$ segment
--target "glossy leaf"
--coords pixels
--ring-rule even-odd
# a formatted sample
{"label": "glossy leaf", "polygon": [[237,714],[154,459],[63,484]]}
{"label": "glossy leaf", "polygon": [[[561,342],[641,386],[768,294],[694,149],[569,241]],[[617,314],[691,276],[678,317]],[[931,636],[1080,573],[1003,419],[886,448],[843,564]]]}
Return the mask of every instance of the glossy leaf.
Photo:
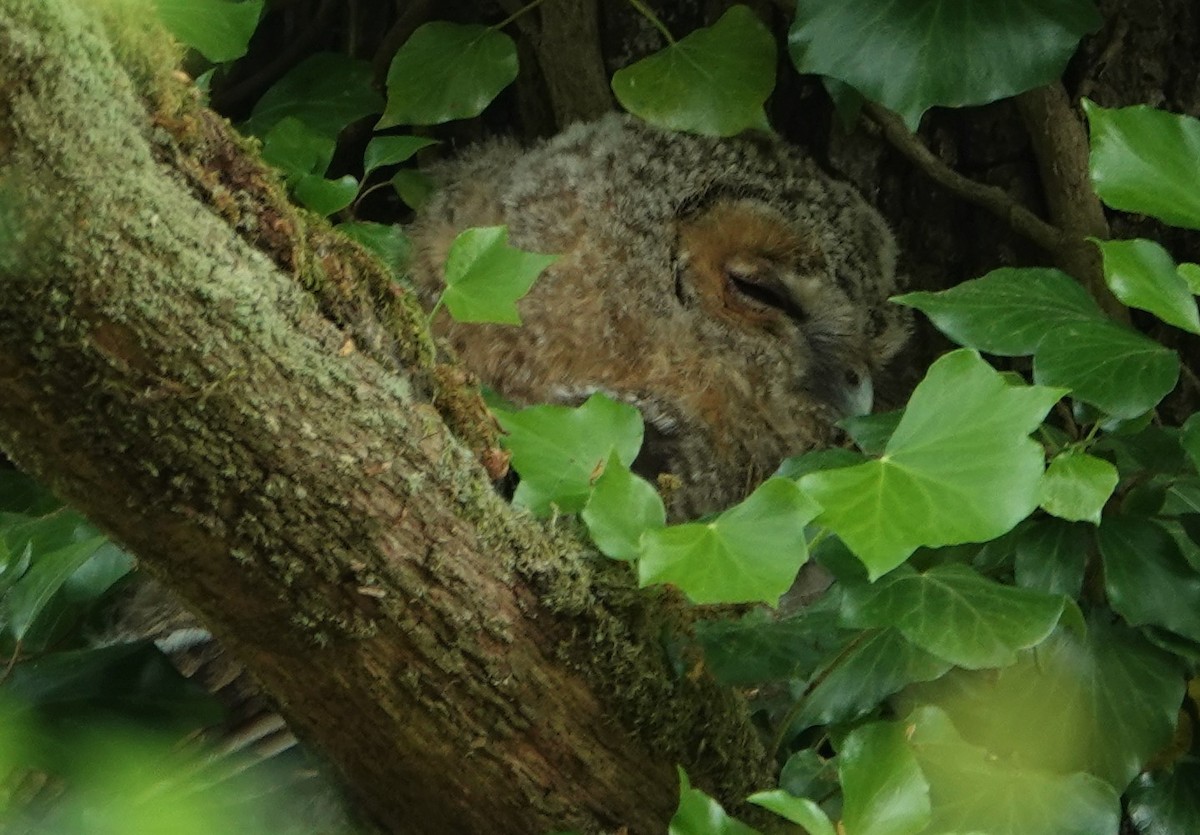
{"label": "glossy leaf", "polygon": [[1148,835],[1170,835],[1200,832],[1200,767],[1200,759],[1193,755],[1183,758],[1165,773],[1155,772],[1142,774],[1128,790],[1128,813],[1138,832]]}
{"label": "glossy leaf", "polygon": [[698,29],[660,51],[613,74],[612,88],[619,102],[626,110],[653,124],[669,129],[715,136],[732,136],[749,129],[770,130],[763,106],[775,85],[776,45],[770,31],[748,7],[735,4],[711,27]]}
{"label": "glossy leaf", "polygon": [[558,256],[523,251],[508,245],[508,230],[506,226],[469,228],[458,235],[451,245],[445,265],[446,287],[441,300],[455,320],[462,322],[487,322],[516,325],[522,323],[515,303],[528,292],[541,272],[557,260]]}
{"label": "glossy leaf", "polygon": [[1099,525],[1102,510],[1118,484],[1119,476],[1115,466],[1103,459],[1081,452],[1068,451],[1055,457],[1048,466],[1041,487],[1041,507],[1050,514],[1069,521],[1085,521]]}
{"label": "glossy leaf", "polygon": [[1138,773],[1147,761],[1171,739],[1184,689],[1184,676],[1179,660],[1151,645],[1134,630],[1098,617],[1091,619],[1085,635],[1061,629],[1034,650],[1023,653],[1017,664],[998,670],[956,671],[936,682],[911,687],[905,696],[911,703],[932,703],[944,708],[965,740],[988,749],[994,757],[1034,770],[1068,774],[1085,771],[1107,781],[1119,794]]}
{"label": "glossy leaf", "polygon": [[1036,508],[1044,458],[1040,446],[1027,437],[1062,393],[1056,389],[1011,386],[973,351],[955,351],[937,360],[917,387],[882,457],[853,467],[809,474],[799,483],[824,509],[819,521],[833,530],[866,565],[872,577],[878,577],[900,564],[918,547],[990,540],[1004,533]]}
{"label": "glossy leaf", "polygon": [[1039,644],[1052,632],[1063,610],[1062,597],[999,584],[962,565],[946,564],[920,574],[907,570],[897,571],[871,585],[846,591],[843,600],[842,619],[845,626],[861,628],[895,627],[908,641],[936,656],[968,669],[1004,666],[1016,662],[1018,651]]}
{"label": "glossy leaf", "polygon": [[679,767],[680,785],[680,801],[677,809],[669,824],[668,835],[758,835],[757,831],[730,816],[717,801],[699,790],[692,788],[685,772]]}
{"label": "glossy leaf", "polygon": [[914,131],[923,113],[932,106],[957,107],[987,103],[1058,80],[1083,35],[1098,28],[1101,21],[1091,0],[928,0],[895,0],[886,4],[868,0],[845,0],[835,3],[818,0],[799,0],[789,39],[789,53],[798,71],[835,77],[900,114]]}
{"label": "glossy leaf", "polygon": [[1076,599],[1081,592],[1091,539],[1089,530],[1085,525],[1072,524],[1056,519],[1039,519],[1018,530],[1015,542],[1015,579],[1019,586],[1053,594],[1060,594]]}
{"label": "glossy leaf", "polygon": [[1167,223],[1193,229],[1200,228],[1200,121],[1191,117],[1173,114],[1141,105],[1116,109],[1103,108],[1085,99],[1084,106],[1090,127],[1091,141],[1090,171],[1093,183],[1100,198],[1112,208],[1154,216]]}
{"label": "glossy leaf", "polygon": [[933,815],[932,831],[960,833],[985,832],[989,835],[1117,835],[1120,819],[1120,803],[1112,787],[1090,774],[1078,773],[1062,775],[1025,767],[965,741],[945,713],[931,706],[917,711],[904,722],[910,730],[910,744],[928,781]]}
{"label": "glossy leaf", "polygon": [[1179,440],[1181,446],[1186,453],[1193,467],[1200,470],[1200,413],[1193,413],[1185,422],[1181,429]]}
{"label": "glossy leaf", "polygon": [[103,536],[96,536],[46,553],[36,554],[32,565],[22,578],[14,584],[3,601],[4,622],[8,632],[17,640],[22,640],[50,601],[72,574],[107,541]]}
{"label": "glossy leaf", "polygon": [[336,146],[335,140],[312,130],[295,117],[286,117],[275,124],[265,136],[263,142],[263,157],[265,161],[279,168],[293,180],[305,175],[323,175],[333,157]]}
{"label": "glossy leaf", "polygon": [[642,535],[647,531],[661,528],[665,525],[666,515],[662,499],[652,484],[631,472],[614,451],[609,457],[603,472],[595,482],[593,489],[581,514],[593,541],[601,552],[614,559],[630,560],[640,556]]}
{"label": "glossy leaf", "polygon": [[264,93],[257,103],[244,127],[247,132],[264,137],[279,121],[290,117],[296,119],[312,132],[328,139],[335,139],[344,128],[353,122],[383,110],[383,98],[372,86],[372,70],[369,62],[352,59],[341,53],[317,53],[304,59]]}
{"label": "glossy leaf", "polygon": [[843,823],[845,830],[856,835],[908,835],[924,831],[931,820],[929,786],[905,738],[905,729],[901,724],[880,722],[863,726],[851,732],[839,747],[838,762],[844,796]]}
{"label": "glossy leaf", "polygon": [[373,171],[381,167],[398,164],[406,161],[423,148],[438,144],[437,140],[416,136],[376,136],[369,142],[364,153],[364,178]]}
{"label": "glossy leaf", "polygon": [[402,169],[395,174],[390,181],[396,193],[406,205],[415,210],[420,210],[425,204],[436,189],[436,185],[430,177],[421,171],[409,169]]}
{"label": "glossy leaf", "polygon": [[1200,264],[1192,263],[1180,263],[1177,267],[1177,272],[1193,295],[1200,294]]}
{"label": "glossy leaf", "polygon": [[839,424],[846,431],[857,446],[864,452],[870,455],[877,455],[882,453],[903,416],[902,410],[864,415],[844,419]]}
{"label": "glossy leaf", "polygon": [[402,124],[429,125],[478,116],[496,96],[517,77],[518,59],[515,42],[505,33],[480,25],[435,21],[421,25],[394,55],[387,77],[387,101],[384,113],[376,127],[380,129]]}
{"label": "glossy leaf", "polygon": [[798,480],[809,473],[851,466],[862,463],[867,460],[864,456],[851,450],[837,447],[833,448],[814,450],[784,460],[775,474],[776,476]]}
{"label": "glossy leaf", "polygon": [[808,556],[804,533],[806,525],[820,511],[789,479],[771,478],[758,487],[747,499],[708,522],[697,522],[648,531],[642,539],[642,558],[638,561],[639,584],[669,583],[678,587],[695,603],[736,603],[760,601],[774,605],[790,587]]}
{"label": "glossy leaf", "polygon": [[620,462],[627,467],[633,462],[641,445],[643,434],[642,419],[637,409],[598,393],[576,408],[553,405],[534,406],[518,411],[495,410],[496,417],[507,434],[502,443],[512,454],[512,468],[522,477],[513,501],[540,514],[549,513],[555,507],[561,512],[578,512],[585,506],[595,478],[600,475],[603,465],[615,451]]}
{"label": "glossy leaf", "polygon": [[293,190],[297,201],[310,210],[322,216],[331,215],[349,206],[357,195],[359,184],[355,177],[346,175],[336,180],[332,180],[313,174],[307,174],[300,177],[295,183]]}
{"label": "glossy leaf", "polygon": [[1175,262],[1169,253],[1158,243],[1143,239],[1129,240],[1093,241],[1101,249],[1105,281],[1118,299],[1126,305],[1150,312],[1165,322],[1192,333],[1200,333],[1200,317],[1195,299],[1185,280],[1179,275]]}
{"label": "glossy leaf", "polygon": [[1105,588],[1111,606],[1132,625],[1148,624],[1161,626],[1191,639],[1200,641],[1200,575],[1184,558],[1176,542],[1164,528],[1150,519],[1124,516],[1106,519],[1099,529],[1098,542],[1104,565]]}
{"label": "glossy leaf", "polygon": [[353,239],[372,252],[390,269],[394,276],[402,275],[410,257],[411,243],[401,227],[396,224],[385,224],[362,221],[353,221],[338,224],[336,230]]}
{"label": "glossy leaf", "polygon": [[174,37],[184,44],[195,49],[211,62],[220,63],[231,61],[244,55],[261,16],[265,0],[243,0],[239,3],[228,0],[153,0],[160,19]]}
{"label": "glossy leaf", "polygon": [[800,825],[810,835],[837,835],[833,824],[821,808],[813,801],[806,798],[795,797],[783,790],[773,790],[753,794],[746,800],[769,810],[791,822]]}
{"label": "glossy leaf", "polygon": [[838,627],[836,609],[821,602],[782,619],[762,609],[755,610],[736,620],[698,619],[694,626],[696,639],[704,651],[706,666],[720,683],[741,687],[773,681],[785,680],[816,668],[819,661],[842,643],[846,632]]}
{"label": "glossy leaf", "polygon": [[1133,418],[1148,412],[1176,385],[1180,365],[1174,353],[1156,342],[1105,317],[1079,284],[1058,270],[1005,268],[940,293],[911,293],[895,299],[922,310],[950,339],[986,352],[1006,356],[1034,355],[1034,378],[1040,385],[1070,387],[1074,396],[1117,418]]}
{"label": "glossy leaf", "polygon": [[905,639],[895,629],[868,630],[847,639],[838,651],[829,655],[825,665],[815,674],[821,677],[805,698],[805,702],[790,730],[795,734],[811,726],[834,724],[856,719],[873,709],[884,699],[913,683],[934,680],[946,673],[952,664],[917,647]]}

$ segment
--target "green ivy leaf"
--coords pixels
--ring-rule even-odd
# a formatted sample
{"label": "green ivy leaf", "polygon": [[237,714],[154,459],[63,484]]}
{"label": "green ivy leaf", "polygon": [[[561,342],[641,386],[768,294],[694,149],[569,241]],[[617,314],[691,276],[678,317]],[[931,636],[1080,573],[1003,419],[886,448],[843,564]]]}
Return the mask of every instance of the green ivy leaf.
{"label": "green ivy leaf", "polygon": [[383,98],[372,86],[372,70],[369,62],[352,59],[340,53],[317,53],[303,60],[263,94],[243,127],[249,133],[262,137],[280,121],[289,117],[297,119],[312,132],[329,139],[335,139],[344,128],[353,122],[383,110]]}
{"label": "green ivy leaf", "polygon": [[323,175],[331,161],[336,147],[336,141],[312,130],[297,118],[287,117],[274,124],[263,139],[263,160],[280,169],[292,180],[308,174]]}
{"label": "green ivy leaf", "polygon": [[817,675],[822,676],[808,695],[789,731],[796,733],[813,726],[837,724],[855,719],[874,709],[881,701],[911,684],[934,680],[945,674],[952,667],[949,662],[930,654],[907,641],[894,629],[863,631],[846,640],[837,651],[829,654]]}
{"label": "green ivy leaf", "polygon": [[1103,255],[1103,269],[1106,282],[1117,298],[1126,305],[1150,312],[1163,321],[1188,332],[1200,334],[1200,316],[1195,299],[1185,280],[1180,275],[1172,256],[1158,243],[1144,239],[1105,241],[1093,240]]}
{"label": "green ivy leaf", "polygon": [[3,600],[3,620],[8,632],[17,640],[23,640],[52,599],[74,572],[82,566],[107,540],[102,536],[94,536],[46,553],[36,553],[30,568],[19,581],[14,584]]}
{"label": "green ivy leaf", "polygon": [[759,835],[758,831],[729,816],[718,802],[701,791],[691,787],[687,774],[682,768],[678,768],[680,780],[680,800],[678,808],[669,825],[668,835]]}
{"label": "green ivy leaf", "polygon": [[1089,529],[1086,525],[1073,524],[1054,519],[1039,519],[1018,529],[1015,541],[1015,578],[1018,585],[1052,594],[1061,594],[1073,599],[1078,598],[1081,592],[1091,539]]}
{"label": "green ivy leaf", "polygon": [[421,171],[409,169],[402,169],[395,174],[390,181],[396,193],[406,205],[415,210],[420,210],[436,190],[436,184],[428,175]]}
{"label": "green ivy leaf", "polygon": [[758,487],[747,499],[708,522],[697,522],[648,531],[642,539],[642,559],[638,562],[639,584],[670,583],[680,588],[694,603],[735,603],[761,601],[774,605],[789,588],[808,556],[804,533],[806,524],[820,511],[789,479],[771,478]]}
{"label": "green ivy leaf", "polygon": [[775,476],[798,480],[809,473],[851,466],[862,463],[868,459],[854,451],[842,448],[830,448],[814,450],[785,459],[776,472]]}
{"label": "green ivy leaf", "polygon": [[1041,385],[1070,387],[1074,396],[1117,418],[1133,418],[1151,410],[1176,384],[1180,367],[1175,353],[1145,336],[1108,320],[1077,282],[1058,270],[1004,268],[941,293],[911,293],[894,300],[920,309],[950,338],[969,347],[1004,356],[1034,355],[1034,380]]}
{"label": "green ivy leaf", "polygon": [[1138,832],[1154,835],[1170,835],[1174,833],[1200,833],[1200,792],[1196,791],[1200,783],[1200,759],[1193,755],[1182,758],[1168,772],[1149,772],[1142,774],[1128,791],[1128,813]]}
{"label": "green ivy leaf", "polygon": [[1124,516],[1105,519],[1098,532],[1099,549],[1103,559],[1105,586],[1110,605],[1132,625],[1152,624],[1161,626],[1193,640],[1200,640],[1200,575],[1184,558],[1177,543],[1163,527],[1150,519]]}
{"label": "green ivy leaf", "polygon": [[669,129],[715,136],[731,136],[750,129],[770,131],[763,105],[775,86],[776,46],[772,34],[752,11],[744,5],[734,5],[711,27],[699,29],[661,51],[616,72],[612,79],[612,88],[620,104],[631,113],[653,124]]}
{"label": "green ivy leaf", "polygon": [[819,662],[839,645],[845,633],[838,626],[836,609],[824,603],[824,599],[782,620],[760,608],[735,621],[698,619],[694,626],[697,641],[703,649],[707,667],[719,682],[732,686],[742,687],[790,678],[816,668]]}
{"label": "green ivy leaf", "polygon": [[515,43],[508,35],[481,25],[435,21],[420,26],[394,56],[387,77],[387,105],[376,129],[403,124],[429,125],[478,116],[496,96],[517,77],[518,59]]}
{"label": "green ivy leaf", "polygon": [[1200,413],[1194,413],[1186,420],[1181,429],[1180,444],[1194,467],[1200,470]]}
{"label": "green ivy leaf", "polygon": [[843,597],[842,620],[844,626],[863,628],[893,627],[914,645],[934,655],[968,669],[1006,666],[1017,661],[1017,651],[1035,646],[1050,636],[1063,610],[1063,597],[996,583],[961,565],[945,564],[919,574],[909,570],[899,570],[873,584],[848,590]]}
{"label": "green ivy leaf", "polygon": [[405,162],[422,149],[438,144],[437,140],[416,136],[377,136],[369,142],[364,153],[364,179],[373,171],[381,167]]}
{"label": "green ivy leaf", "polygon": [[239,3],[226,0],[153,0],[159,17],[169,31],[182,43],[196,50],[213,63],[224,63],[238,58],[246,53],[250,39],[257,27],[264,5],[264,0],[245,0]]}
{"label": "green ivy leaf", "polygon": [[1193,295],[1200,294],[1200,264],[1192,263],[1182,263],[1177,266],[1178,275],[1183,279],[1189,290]]}
{"label": "green ivy leaf", "polygon": [[513,502],[540,514],[548,513],[555,507],[563,513],[579,512],[585,506],[595,479],[614,450],[623,467],[629,467],[643,442],[643,422],[636,408],[596,393],[577,408],[553,405],[536,406],[516,411],[496,410],[495,414],[505,432],[504,445],[512,454],[512,467],[521,477]]}
{"label": "green ivy leaf", "polygon": [[1154,647],[1132,629],[1098,616],[1089,621],[1086,635],[1061,629],[1032,651],[1023,652],[1019,663],[999,670],[956,671],[936,682],[912,686],[905,694],[910,703],[934,703],[945,710],[966,740],[989,750],[994,757],[1033,770],[1067,774],[1086,771],[1108,782],[1119,793],[1140,771],[1145,763],[1171,739],[1184,689],[1184,675],[1178,659]]}
{"label": "green ivy leaf", "polygon": [[985,832],[991,835],[1116,835],[1120,821],[1120,803],[1112,787],[1089,774],[1078,773],[1063,775],[1027,768],[964,741],[944,712],[932,706],[918,709],[905,723],[911,733],[909,743],[929,781],[933,810],[933,832]]}
{"label": "green ivy leaf", "polygon": [[1083,106],[1089,122],[1091,137],[1090,171],[1097,193],[1105,203],[1116,209],[1151,215],[1169,224],[1192,229],[1200,229],[1200,175],[1197,170],[1200,159],[1200,121],[1191,117],[1172,114],[1145,106],[1106,109],[1084,99]]}
{"label": "green ivy leaf", "polygon": [[748,797],[748,801],[767,809],[791,822],[802,826],[809,835],[837,835],[833,824],[821,808],[811,799],[795,797],[783,790],[774,790],[755,793]]}
{"label": "green ivy leaf", "polygon": [[794,797],[823,797],[835,790],[840,790],[836,772],[836,759],[824,759],[815,749],[808,748],[797,751],[790,755],[780,771],[779,786]]}
{"label": "green ivy leaf", "polygon": [[843,821],[846,831],[858,835],[907,835],[924,831],[931,819],[929,786],[906,740],[904,727],[899,723],[878,722],[857,728],[846,737],[839,749],[838,762],[844,796]]}
{"label": "green ivy leaf", "polygon": [[357,195],[359,183],[354,176],[346,175],[336,180],[330,180],[315,174],[307,174],[300,177],[293,187],[296,199],[305,207],[322,216],[329,216],[349,206]]}
{"label": "green ivy leaf", "polygon": [[959,350],[937,360],[914,393],[882,457],[853,467],[809,474],[799,483],[824,509],[819,521],[833,530],[866,565],[873,579],[902,563],[919,545],[933,546],[991,540],[1007,531],[1036,508],[1043,469],[1043,450],[1028,436],[1063,392],[1055,389],[1011,386],[973,351]]}
{"label": "green ivy leaf", "polygon": [[441,301],[458,322],[487,322],[516,325],[522,323],[514,303],[527,293],[541,272],[557,260],[558,256],[527,252],[508,246],[508,230],[506,226],[469,228],[458,235],[451,245],[445,265],[446,286]]}
{"label": "green ivy leaf", "polygon": [[1083,35],[1098,29],[1101,20],[1091,0],[935,0],[897,0],[882,4],[873,0],[845,0],[836,4],[822,0],[799,0],[789,39],[789,52],[798,72],[833,76],[900,114],[914,131],[923,113],[932,106],[958,107],[992,102],[1058,80]]}
{"label": "green ivy leaf", "polygon": [[1119,477],[1116,467],[1107,461],[1082,452],[1069,451],[1056,456],[1048,465],[1041,487],[1041,507],[1050,514],[1069,521],[1086,521],[1098,525],[1101,517],[1101,511],[1117,486]]}
{"label": "green ivy leaf", "polygon": [[410,256],[411,244],[401,227],[395,224],[385,224],[362,221],[352,221],[338,224],[335,228],[340,232],[374,253],[390,270],[394,276],[403,275]]}
{"label": "green ivy leaf", "polygon": [[903,416],[903,409],[890,412],[871,414],[846,418],[839,422],[839,426],[844,428],[856,445],[868,455],[878,455],[883,453],[889,440]]}
{"label": "green ivy leaf", "polygon": [[581,514],[593,541],[601,552],[614,559],[629,560],[639,557],[641,537],[644,532],[664,527],[666,519],[665,508],[657,490],[647,481],[631,472],[614,451],[610,456],[603,472],[597,480]]}

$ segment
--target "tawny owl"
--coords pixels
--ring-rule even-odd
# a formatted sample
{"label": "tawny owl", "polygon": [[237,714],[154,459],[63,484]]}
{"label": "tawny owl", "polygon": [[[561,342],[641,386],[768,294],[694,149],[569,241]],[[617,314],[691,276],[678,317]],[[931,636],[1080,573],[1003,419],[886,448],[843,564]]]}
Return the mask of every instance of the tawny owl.
{"label": "tawny owl", "polygon": [[513,247],[562,255],[519,304],[523,326],[460,324],[439,317],[437,325],[463,363],[500,394],[520,404],[582,402],[591,392],[602,391],[639,407],[647,423],[647,441],[636,467],[645,476],[669,471],[682,482],[671,507],[676,518],[699,515],[734,503],[787,456],[829,443],[834,420],[870,409],[873,377],[904,341],[904,315],[885,301],[896,289],[895,244],[880,216],[848,185],[835,181],[799,152],[775,140],[719,140],[659,131],[628,117],[613,115],[570,130],[530,150],[498,143],[436,170],[442,188],[410,230],[415,247],[411,277],[430,304],[443,285],[442,266],[454,235],[471,226],[507,225]]}

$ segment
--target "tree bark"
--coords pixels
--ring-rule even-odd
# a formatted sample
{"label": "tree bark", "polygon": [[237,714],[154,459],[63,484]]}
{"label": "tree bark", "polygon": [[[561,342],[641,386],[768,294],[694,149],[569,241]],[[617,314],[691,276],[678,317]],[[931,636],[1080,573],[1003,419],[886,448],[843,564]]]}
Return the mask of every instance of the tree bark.
{"label": "tree bark", "polygon": [[[663,831],[676,802],[676,762],[687,767],[695,782],[732,801],[765,784],[767,763],[741,702],[701,675],[678,674],[663,637],[680,627],[669,595],[638,592],[626,567],[599,559],[562,524],[547,527],[513,511],[498,499],[469,446],[446,427],[446,404],[471,400],[453,372],[436,366],[422,314],[363,254],[315,219],[287,207],[276,180],[222,122],[196,104],[188,88],[159,69],[132,32],[68,0],[0,0],[0,205],[17,206],[20,224],[0,222],[0,248],[16,255],[0,265],[0,448],[132,551],[188,603],[263,682],[298,735],[326,755],[376,827],[388,832],[527,833],[553,829]],[[459,423],[460,435],[487,446]]]}

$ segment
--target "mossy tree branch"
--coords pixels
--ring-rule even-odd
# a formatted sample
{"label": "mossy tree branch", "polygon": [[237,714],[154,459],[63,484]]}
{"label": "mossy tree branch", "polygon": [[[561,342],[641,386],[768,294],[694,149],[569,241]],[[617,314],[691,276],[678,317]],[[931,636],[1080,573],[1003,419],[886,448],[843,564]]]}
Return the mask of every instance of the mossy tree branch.
{"label": "mossy tree branch", "polygon": [[[764,781],[766,761],[740,702],[704,677],[676,676],[661,637],[677,627],[662,599],[635,590],[625,567],[598,559],[576,540],[515,514],[497,498],[470,447],[452,432],[433,402],[452,375],[439,373],[411,300],[386,288],[371,261],[283,201],[277,181],[235,136],[124,36],[98,25],[90,2],[0,0],[0,203],[18,204],[23,224],[0,249],[20,238],[20,256],[0,275],[0,448],[136,553],[144,565],[184,598],[261,679],[300,736],[325,754],[381,831],[528,833],[560,828],[662,831],[675,803],[677,761],[702,785],[731,800]],[[126,68],[142,63],[137,85],[112,55],[116,43]]]}

